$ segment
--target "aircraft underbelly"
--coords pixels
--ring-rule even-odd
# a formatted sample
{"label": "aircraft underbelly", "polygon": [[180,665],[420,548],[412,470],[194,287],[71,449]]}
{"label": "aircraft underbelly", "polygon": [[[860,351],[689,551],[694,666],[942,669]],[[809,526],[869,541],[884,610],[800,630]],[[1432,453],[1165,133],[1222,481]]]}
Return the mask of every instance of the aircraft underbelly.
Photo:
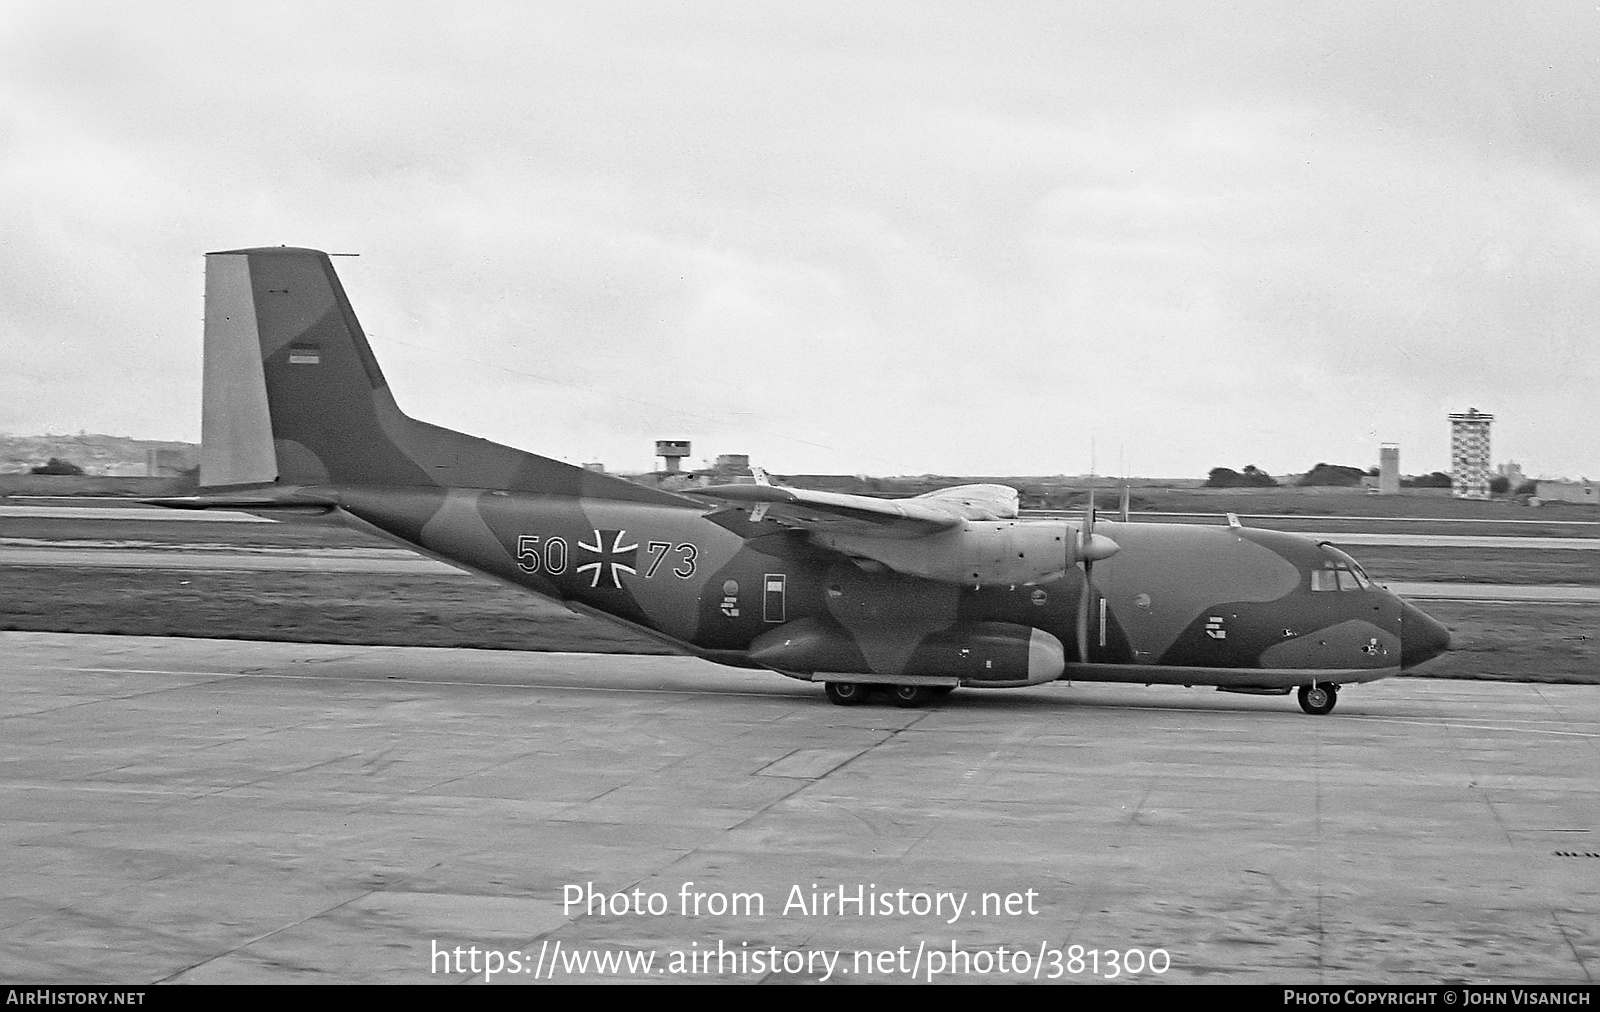
{"label": "aircraft underbelly", "polygon": [[1290,688],[1304,685],[1312,680],[1345,684],[1373,681],[1400,673],[1398,665],[1373,668],[1330,668],[1313,670],[1304,668],[1218,668],[1169,665],[1118,664],[1069,664],[1063,678],[1073,680],[1114,682],[1135,684],[1200,685],[1234,688]]}

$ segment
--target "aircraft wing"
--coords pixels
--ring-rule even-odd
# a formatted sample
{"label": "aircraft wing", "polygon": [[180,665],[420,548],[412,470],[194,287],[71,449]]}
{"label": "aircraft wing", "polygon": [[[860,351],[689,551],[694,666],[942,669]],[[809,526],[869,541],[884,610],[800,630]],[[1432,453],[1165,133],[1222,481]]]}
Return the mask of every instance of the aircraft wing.
{"label": "aircraft wing", "polygon": [[945,488],[922,494],[913,500],[959,509],[964,520],[995,520],[1016,519],[1019,514],[1019,492],[1011,486],[998,484],[968,484]]}
{"label": "aircraft wing", "polygon": [[748,538],[786,528],[822,534],[900,539],[913,539],[956,528],[971,520],[1011,519],[1017,515],[1017,490],[1001,485],[968,485],[949,488],[906,499],[887,499],[870,496],[807,490],[766,484],[710,486],[685,492],[723,505],[707,518]]}

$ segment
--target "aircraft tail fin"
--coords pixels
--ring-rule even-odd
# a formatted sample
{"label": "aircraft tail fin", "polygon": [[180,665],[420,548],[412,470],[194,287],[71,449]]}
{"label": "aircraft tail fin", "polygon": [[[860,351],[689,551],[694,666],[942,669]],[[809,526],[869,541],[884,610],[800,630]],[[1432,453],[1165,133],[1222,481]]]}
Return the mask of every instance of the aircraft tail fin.
{"label": "aircraft tail fin", "polygon": [[678,497],[413,419],[399,410],[327,254],[310,248],[264,247],[207,254],[200,487],[205,491],[266,485],[299,486],[469,487],[642,500],[672,499]]}
{"label": "aircraft tail fin", "polygon": [[399,412],[327,255],[315,250],[280,247],[210,253],[207,257],[201,487],[220,487],[264,483],[291,485],[352,484],[433,485],[430,463],[406,452],[412,422]]}

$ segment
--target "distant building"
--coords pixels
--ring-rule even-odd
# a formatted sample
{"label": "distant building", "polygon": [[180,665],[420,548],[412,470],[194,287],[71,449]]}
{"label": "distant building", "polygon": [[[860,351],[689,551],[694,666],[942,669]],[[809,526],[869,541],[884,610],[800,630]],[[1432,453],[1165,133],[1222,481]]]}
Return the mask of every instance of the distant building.
{"label": "distant building", "polygon": [[720,474],[739,473],[749,472],[750,466],[748,454],[721,454],[716,457],[713,471]]}
{"label": "distant building", "polygon": [[1539,480],[1537,484],[1536,498],[1542,502],[1560,502],[1593,505],[1600,505],[1600,484],[1586,480],[1574,482],[1568,481],[1549,481]]}
{"label": "distant building", "polygon": [[1517,462],[1508,462],[1496,466],[1497,474],[1507,479],[1510,490],[1515,491],[1526,479],[1523,470]]}
{"label": "distant building", "polygon": [[603,462],[586,462],[581,465],[586,470],[599,473],[605,473],[605,467]]}
{"label": "distant building", "polygon": [[190,462],[193,454],[183,448],[173,447],[149,447],[146,452],[145,474],[150,477],[173,477],[182,475],[184,471],[193,466]]}
{"label": "distant building", "polygon": [[1481,413],[1470,407],[1467,413],[1450,413],[1451,433],[1452,485],[1456,498],[1490,499],[1490,426],[1494,418],[1492,414]]}
{"label": "distant building", "polygon": [[1398,494],[1400,490],[1399,445],[1392,443],[1380,444],[1380,460],[1377,486],[1379,494],[1386,495]]}

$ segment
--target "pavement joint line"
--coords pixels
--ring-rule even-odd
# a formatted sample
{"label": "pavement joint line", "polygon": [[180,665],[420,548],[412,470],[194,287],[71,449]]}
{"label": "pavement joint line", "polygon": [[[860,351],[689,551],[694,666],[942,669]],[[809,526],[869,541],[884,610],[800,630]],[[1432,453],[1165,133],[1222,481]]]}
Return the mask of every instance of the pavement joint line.
{"label": "pavement joint line", "polygon": [[[970,804],[975,790],[990,780],[997,758],[1003,753],[1015,754],[1019,750],[1034,743],[1039,736],[1020,728],[1015,728],[982,759],[977,762],[963,775],[959,784],[959,804]],[[943,826],[945,820],[942,814],[936,819],[932,820],[929,828],[906,848],[904,853],[908,856],[919,848]],[[975,781],[971,779],[981,771],[986,774],[981,780]]]}
{"label": "pavement joint line", "polygon": [[259,778],[232,784],[209,791],[203,792],[196,798],[206,798],[224,795],[239,789],[255,786],[284,777],[293,776],[336,763],[362,757],[362,753],[358,752],[342,755],[338,755],[300,767],[273,771]]}
{"label": "pavement joint line", "polygon": [[247,940],[234,947],[201,960],[158,979],[154,983],[168,983],[185,974],[209,963],[225,958],[261,941],[371,896],[388,891],[392,886],[402,884],[443,865],[441,860],[379,888],[368,889],[358,895]]}
{"label": "pavement joint line", "polygon": [[[449,685],[530,690],[556,690],[598,692],[616,692],[671,695],[707,695],[764,698],[809,698],[809,694],[775,689],[769,692],[687,688],[656,688],[617,686],[527,685],[514,683],[426,679],[387,676],[383,678],[355,678],[330,674],[303,674],[260,672],[187,672],[158,669],[116,669],[44,667],[49,670],[214,676],[220,678],[294,679],[382,684],[391,682],[403,684]],[[1335,719],[1342,720],[1411,724],[1422,726],[1446,726],[1520,733],[1536,733],[1600,739],[1600,733],[1438,722],[1377,715],[1340,714]],[[1096,705],[1096,709],[1186,713],[1264,713],[1258,710],[1239,708],[1148,706],[1133,704]],[[123,699],[186,687],[165,687],[147,692],[85,700],[44,711],[6,715],[1,718],[39,714],[114,698]],[[901,731],[913,730],[910,724]],[[1296,720],[1300,715],[1286,714]],[[1061,700],[1070,704],[1077,701]]]}
{"label": "pavement joint line", "polygon": [[[710,695],[764,698],[781,697],[799,697],[804,694],[789,691],[754,692],[738,690],[612,686],[582,686],[428,679],[388,676],[381,678],[355,678],[333,674],[309,674],[270,672],[196,672],[155,669],[86,668],[40,666],[35,669],[92,672],[200,676],[222,678],[290,679],[372,683],[379,684],[390,682],[431,685],[451,685],[532,690],[548,689],[595,692],[619,692],[668,695]],[[1376,715],[1340,714],[1334,719],[1343,720],[1411,724],[1422,726],[1441,726],[1523,733],[1537,733],[1600,739],[1599,733],[1442,722]],[[1259,713],[1263,711],[1246,709],[1199,707],[1145,706],[1134,704],[1111,704],[1095,708],[1182,713]],[[79,701],[66,706],[77,706],[112,698],[123,699],[186,687],[164,687],[147,692]],[[895,734],[912,730],[919,720],[898,729]],[[1535,722],[1527,718],[1508,718],[1514,721]],[[608,656],[570,653],[566,656]],[[36,714],[67,708],[60,707],[47,711],[31,711]]]}
{"label": "pavement joint line", "polygon": [[[734,833],[765,815],[778,805],[791,799],[800,793],[811,788],[836,772],[887,742],[903,731],[920,722],[935,711],[927,710],[919,713],[910,721],[898,728],[891,729],[878,742],[868,745],[855,755],[835,766],[820,776],[812,779],[795,779],[793,788],[770,801],[744,819],[724,831],[724,835]],[[652,874],[659,875],[680,863],[707,849],[708,844],[702,844],[684,852]],[[779,782],[789,778],[776,777],[767,779]],[[915,847],[915,843],[906,852]]]}
{"label": "pavement joint line", "polygon": [[1557,715],[1555,716],[1564,723],[1570,724],[1575,722],[1565,715],[1558,704],[1547,696],[1543,690],[1542,686],[1535,684],[1535,693],[1544,704]]}
{"label": "pavement joint line", "polygon": [[1586,980],[1592,984],[1595,978],[1590,972],[1587,964],[1577,949],[1569,931],[1560,918],[1558,909],[1551,909],[1551,916],[1562,938],[1566,942]]}
{"label": "pavement joint line", "polygon": [[[1487,808],[1505,840],[1505,846],[1515,854],[1517,847],[1517,841],[1494,801],[1492,789],[1481,786],[1479,782],[1481,775],[1474,774],[1467,786],[1468,795],[1475,795]],[[1459,726],[1445,722],[1447,741],[1455,747],[1455,751],[1461,758],[1462,766],[1471,774],[1474,763],[1477,758],[1476,754],[1464,749],[1458,736],[1455,732]]]}
{"label": "pavement joint line", "polygon": [[[132,794],[147,794],[155,797],[176,798],[186,801],[191,801],[208,795],[191,793],[180,788],[155,785],[136,784],[113,780],[105,781],[80,778],[72,781],[74,791],[95,793]],[[55,782],[34,782],[8,781],[0,784],[0,790],[58,790],[60,785]]]}
{"label": "pavement joint line", "polygon": [[1471,724],[1441,720],[1418,720],[1396,717],[1346,715],[1340,719],[1356,721],[1407,724],[1422,726],[1438,726],[1450,728],[1485,730],[1525,734],[1544,734],[1588,738],[1600,738],[1600,733],[1594,732],[1565,731],[1534,728],[1518,728],[1493,725]]}
{"label": "pavement joint line", "polygon": [[[438,793],[452,784],[481,775],[495,769],[515,763],[520,763],[539,753],[528,751],[494,762],[480,769],[467,772],[433,783],[417,787],[403,792],[407,796],[414,796],[424,792]],[[445,789],[444,793],[452,793]]]}
{"label": "pavement joint line", "polygon": [[242,677],[242,672],[204,671],[185,671],[162,669],[133,669],[90,667],[62,667],[46,665],[35,666],[35,670],[52,670],[89,673],[141,674],[210,676],[223,677]]}
{"label": "pavement joint line", "polygon": [[[428,679],[388,676],[381,678],[364,678],[325,674],[304,674],[272,672],[184,672],[155,669],[90,669],[57,667],[44,670],[121,672],[126,673],[178,675],[184,674],[211,675],[226,678],[292,679],[380,684],[397,683],[402,684],[451,685],[530,690],[552,690],[641,693],[671,695],[706,695],[754,697],[758,698],[803,697],[801,693],[790,691],[753,692],[749,691],[687,688],[660,688],[613,686],[586,686]],[[81,705],[85,702],[96,702],[111,698],[132,698],[132,696],[111,696],[67,705]],[[182,687],[169,687],[149,691],[160,692]]]}
{"label": "pavement joint line", "polygon": [[804,779],[801,783],[813,785],[819,783],[873,751],[892,740],[911,727],[931,716],[936,711],[929,709],[925,709],[915,714],[912,719],[897,727],[890,728],[878,741],[869,744],[848,758],[830,768],[817,777]]}
{"label": "pavement joint line", "polygon": [[1313,820],[1315,839],[1314,853],[1317,927],[1316,968],[1319,983],[1325,983],[1326,964],[1325,957],[1327,941],[1324,917],[1325,886],[1323,873],[1324,825],[1322,815],[1323,793],[1321,748],[1323,744],[1322,735],[1317,734],[1312,737],[1313,748],[1312,763],[1314,777]]}
{"label": "pavement joint line", "polygon": [[103,703],[113,700],[128,700],[170,692],[180,691],[218,682],[218,678],[185,685],[173,686],[164,686],[138,691],[100,695],[38,710],[33,710],[14,713],[0,714],[0,720],[7,720],[25,717],[37,717],[49,714],[54,714],[79,707]]}

